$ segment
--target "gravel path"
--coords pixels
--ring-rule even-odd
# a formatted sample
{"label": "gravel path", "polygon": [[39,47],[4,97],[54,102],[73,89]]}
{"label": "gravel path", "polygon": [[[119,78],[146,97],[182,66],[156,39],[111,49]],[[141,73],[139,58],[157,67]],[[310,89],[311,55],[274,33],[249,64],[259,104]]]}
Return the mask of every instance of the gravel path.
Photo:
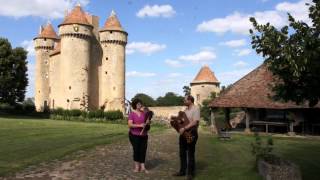
{"label": "gravel path", "polygon": [[42,164],[36,167],[31,167],[23,171],[18,173],[13,177],[9,177],[4,179],[19,179],[46,180],[50,179],[57,180],[74,179],[78,180],[97,179],[154,179],[172,179],[174,178],[170,175],[179,169],[178,148],[178,136],[176,132],[171,129],[161,133],[149,135],[148,148],[146,166],[149,170],[149,174],[132,172],[133,167],[132,152],[132,147],[127,138],[109,145],[99,146],[91,150],[78,152],[69,157],[64,158],[64,160],[57,161]]}

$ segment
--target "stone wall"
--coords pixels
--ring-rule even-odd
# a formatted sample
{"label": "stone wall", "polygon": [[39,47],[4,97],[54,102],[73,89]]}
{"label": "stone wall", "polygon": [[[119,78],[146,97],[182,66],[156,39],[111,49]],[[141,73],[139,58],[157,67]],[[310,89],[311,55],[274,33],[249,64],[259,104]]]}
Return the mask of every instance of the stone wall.
{"label": "stone wall", "polygon": [[155,115],[154,116],[155,119],[165,120],[169,120],[170,118],[170,116],[175,116],[177,115],[179,111],[181,111],[185,110],[186,107],[184,106],[171,106],[167,107],[149,107],[150,110],[154,112]]}

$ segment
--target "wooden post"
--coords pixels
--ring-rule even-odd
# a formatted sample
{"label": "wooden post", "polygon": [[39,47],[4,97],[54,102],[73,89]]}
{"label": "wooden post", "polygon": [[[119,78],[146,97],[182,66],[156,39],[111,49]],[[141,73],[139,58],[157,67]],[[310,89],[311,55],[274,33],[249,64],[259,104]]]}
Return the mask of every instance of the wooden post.
{"label": "wooden post", "polygon": [[213,134],[217,134],[217,130],[215,122],[214,110],[212,107],[210,110],[211,113],[210,114],[211,127],[211,131]]}
{"label": "wooden post", "polygon": [[295,135],[293,123],[295,122],[291,121],[289,124],[289,130],[288,134],[291,136],[294,136]]}
{"label": "wooden post", "polygon": [[246,112],[245,119],[246,127],[244,132],[248,134],[251,133],[250,126],[249,122],[250,124],[250,117],[251,119],[249,111],[247,108],[245,111]]}
{"label": "wooden post", "polygon": [[225,115],[225,123],[227,127],[225,128],[227,129],[231,129],[230,120],[230,108],[226,108],[224,109]]}

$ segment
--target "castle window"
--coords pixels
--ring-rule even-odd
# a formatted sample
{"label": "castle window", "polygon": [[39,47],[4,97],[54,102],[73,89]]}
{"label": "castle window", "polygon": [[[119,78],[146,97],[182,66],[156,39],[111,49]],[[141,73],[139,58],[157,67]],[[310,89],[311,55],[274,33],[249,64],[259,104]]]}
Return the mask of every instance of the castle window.
{"label": "castle window", "polygon": [[108,57],[106,57],[106,60],[108,60]]}
{"label": "castle window", "polygon": [[45,41],[48,39],[44,38],[44,42]]}
{"label": "castle window", "polygon": [[196,95],[197,101],[200,101],[200,94],[198,94]]}
{"label": "castle window", "polygon": [[68,98],[67,100],[68,104],[70,101]]}
{"label": "castle window", "polygon": [[105,74],[107,74],[107,71],[105,71]]}
{"label": "castle window", "polygon": [[69,90],[71,90],[71,86],[69,86]]}
{"label": "castle window", "polygon": [[114,33],[112,32],[114,31],[110,31],[110,34]]}
{"label": "castle window", "polygon": [[48,63],[48,61],[45,61],[46,66]]}
{"label": "castle window", "polygon": [[116,87],[113,87],[113,90],[116,90]]}

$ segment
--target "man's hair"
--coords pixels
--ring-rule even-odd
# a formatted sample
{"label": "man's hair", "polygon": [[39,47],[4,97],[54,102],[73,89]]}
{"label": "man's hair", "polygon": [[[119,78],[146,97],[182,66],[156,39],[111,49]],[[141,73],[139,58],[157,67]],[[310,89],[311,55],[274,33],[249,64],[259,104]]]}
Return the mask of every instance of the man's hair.
{"label": "man's hair", "polygon": [[194,97],[190,95],[188,95],[187,94],[186,99],[192,101],[190,102],[194,103]]}
{"label": "man's hair", "polygon": [[136,110],[137,106],[138,103],[142,104],[142,101],[139,99],[137,98],[133,100],[131,104],[133,109]]}

